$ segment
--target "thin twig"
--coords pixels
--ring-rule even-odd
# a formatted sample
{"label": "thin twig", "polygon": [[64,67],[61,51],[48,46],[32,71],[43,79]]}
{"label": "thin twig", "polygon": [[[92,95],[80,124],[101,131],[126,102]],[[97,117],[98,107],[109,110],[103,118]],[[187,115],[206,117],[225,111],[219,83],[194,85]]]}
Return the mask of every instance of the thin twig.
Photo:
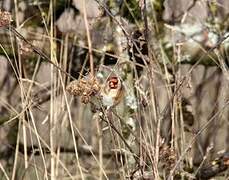
{"label": "thin twig", "polygon": [[12,26],[9,26],[7,29],[11,32],[17,37],[21,40],[23,41],[30,46],[33,51],[37,54],[41,56],[41,58],[45,60],[51,64],[56,68],[61,71],[61,72],[65,74],[71,78],[75,80],[75,78],[70,74],[57,65],[53,62],[51,60],[42,50],[35,46],[31,43],[20,33]]}
{"label": "thin twig", "polygon": [[229,103],[229,101],[227,101],[225,105],[219,110],[211,117],[196,134],[192,139],[186,148],[177,161],[175,165],[171,171],[170,172],[170,176],[169,174],[168,180],[172,179],[172,176],[175,171],[180,163],[183,159],[187,152],[191,149],[192,145],[196,142],[197,137],[199,137],[202,132],[208,128],[208,127],[215,118],[223,112],[226,107],[228,107]]}
{"label": "thin twig", "polygon": [[86,4],[85,0],[83,0],[83,8],[84,14],[83,12],[84,16],[84,20],[86,29],[88,44],[89,54],[90,68],[90,72],[93,78],[94,74],[94,65],[93,58],[92,49],[92,45],[91,41],[89,28],[88,23],[86,8]]}
{"label": "thin twig", "polygon": [[176,89],[175,89],[173,94],[169,101],[165,107],[160,114],[162,119],[166,118],[167,114],[169,113],[169,109],[171,101],[173,101],[174,98],[179,91],[181,87],[182,87],[186,80],[190,75],[191,73],[199,64],[208,54],[220,46],[225,40],[229,38],[229,35],[226,36],[220,39],[218,43],[210,49],[203,54],[190,69],[187,73],[181,80]]}
{"label": "thin twig", "polygon": [[114,125],[113,123],[107,120],[102,117],[101,116],[101,120],[105,122],[109,125],[111,126],[111,127],[118,135],[124,143],[128,149],[133,155],[134,159],[135,157],[136,162],[138,162],[138,160],[137,156],[134,152],[133,150],[126,141],[124,137],[122,135]]}
{"label": "thin twig", "polygon": [[[98,0],[95,0],[106,12],[116,23],[121,29],[123,32],[127,39],[128,40],[134,45],[136,49],[144,63],[144,65],[147,65],[147,61],[146,59],[137,45],[135,41],[130,35],[124,27],[121,22],[116,19],[115,17],[106,6],[106,5]],[[147,66],[144,67],[148,68]]]}

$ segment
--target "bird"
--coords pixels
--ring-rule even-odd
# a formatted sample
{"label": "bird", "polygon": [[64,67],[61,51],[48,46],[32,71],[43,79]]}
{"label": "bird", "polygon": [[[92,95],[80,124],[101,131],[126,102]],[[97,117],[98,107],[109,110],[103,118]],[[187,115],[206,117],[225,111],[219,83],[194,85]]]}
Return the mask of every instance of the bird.
{"label": "bird", "polygon": [[102,88],[101,94],[102,98],[103,105],[107,107],[108,108],[114,107],[120,103],[123,98],[125,90],[125,89],[121,80],[118,76],[114,75],[110,75],[105,82]]}

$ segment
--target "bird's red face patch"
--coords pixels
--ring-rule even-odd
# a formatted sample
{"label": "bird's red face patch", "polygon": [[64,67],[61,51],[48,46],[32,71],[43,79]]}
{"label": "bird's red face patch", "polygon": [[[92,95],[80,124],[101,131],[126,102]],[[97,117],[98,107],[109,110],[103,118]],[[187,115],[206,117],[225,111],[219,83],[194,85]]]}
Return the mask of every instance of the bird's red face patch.
{"label": "bird's red face patch", "polygon": [[117,89],[118,87],[118,78],[116,77],[110,77],[108,80],[108,82],[109,88],[113,89]]}

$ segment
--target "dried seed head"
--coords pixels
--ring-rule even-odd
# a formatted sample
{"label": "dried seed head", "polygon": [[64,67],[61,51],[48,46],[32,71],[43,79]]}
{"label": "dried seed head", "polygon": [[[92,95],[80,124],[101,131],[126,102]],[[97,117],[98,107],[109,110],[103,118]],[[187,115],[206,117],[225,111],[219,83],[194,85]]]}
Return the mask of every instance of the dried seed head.
{"label": "dried seed head", "polygon": [[93,92],[97,92],[96,93],[100,91],[100,86],[97,84],[95,84],[92,86]]}
{"label": "dried seed head", "polygon": [[0,27],[8,26],[10,24],[11,20],[11,16],[10,12],[5,11],[1,11],[0,9]]}
{"label": "dried seed head", "polygon": [[85,104],[87,104],[90,100],[90,96],[86,95],[82,95],[81,98],[81,102]]}
{"label": "dried seed head", "polygon": [[76,96],[81,96],[81,101],[86,104],[87,103],[90,101],[91,96],[93,96],[100,92],[100,88],[101,90],[100,85],[96,78],[92,77],[89,78],[81,79],[77,81],[72,81],[66,88],[69,93]]}
{"label": "dried seed head", "polygon": [[87,84],[89,82],[84,79],[80,79],[80,83],[82,86]]}
{"label": "dried seed head", "polygon": [[79,87],[75,87],[77,88],[72,89],[72,94],[76,96],[80,96],[82,93],[82,89]]}
{"label": "dried seed head", "polygon": [[159,158],[161,163],[165,165],[163,166],[167,169],[171,170],[174,166],[176,162],[176,154],[174,150],[174,149],[168,146],[162,146],[164,147],[160,147]]}
{"label": "dried seed head", "polygon": [[82,89],[79,85],[79,83],[76,79],[76,81],[69,82],[71,83],[67,86],[66,90],[71,94],[75,96],[80,96],[82,93]]}

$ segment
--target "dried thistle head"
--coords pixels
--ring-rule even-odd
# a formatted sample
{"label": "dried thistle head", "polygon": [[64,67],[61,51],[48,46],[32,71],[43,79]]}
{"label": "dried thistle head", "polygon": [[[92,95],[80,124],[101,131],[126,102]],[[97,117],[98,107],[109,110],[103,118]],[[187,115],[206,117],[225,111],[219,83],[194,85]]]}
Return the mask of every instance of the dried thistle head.
{"label": "dried thistle head", "polygon": [[10,12],[5,11],[1,11],[0,9],[0,27],[8,26],[10,24],[11,20],[11,16]]}
{"label": "dried thistle head", "polygon": [[88,94],[84,93],[83,94],[81,97],[81,102],[85,104],[89,103],[90,99],[90,96]]}
{"label": "dried thistle head", "polygon": [[170,170],[173,168],[176,162],[176,154],[173,148],[166,145],[165,145],[161,147],[160,148],[159,155],[159,159],[160,161],[163,165],[165,169]]}
{"label": "dried thistle head", "polygon": [[80,85],[79,81],[77,80],[70,82],[70,85],[69,83],[66,89],[69,93],[75,96],[81,96],[81,95],[83,91],[81,86]]}
{"label": "dried thistle head", "polygon": [[90,100],[91,97],[94,96],[99,93],[101,88],[99,83],[95,77],[89,76],[89,77],[78,80],[73,81],[67,86],[66,90],[71,94],[75,96],[79,96],[81,97],[81,101],[85,104],[87,104]]}

